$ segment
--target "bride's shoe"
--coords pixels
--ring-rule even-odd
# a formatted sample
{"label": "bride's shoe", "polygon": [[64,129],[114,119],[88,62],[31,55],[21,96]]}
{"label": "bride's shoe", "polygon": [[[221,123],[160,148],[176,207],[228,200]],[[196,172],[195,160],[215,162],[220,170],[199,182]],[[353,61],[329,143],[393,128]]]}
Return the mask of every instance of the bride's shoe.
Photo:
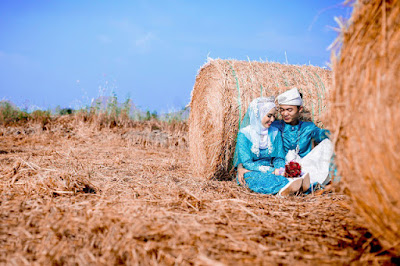
{"label": "bride's shoe", "polygon": [[294,179],[288,181],[290,182],[284,186],[279,192],[278,195],[281,196],[286,196],[291,195],[299,191],[302,185],[302,183],[303,179],[299,178]]}
{"label": "bride's shoe", "polygon": [[310,189],[310,177],[309,173],[306,173],[306,174],[302,176],[302,192],[305,192]]}

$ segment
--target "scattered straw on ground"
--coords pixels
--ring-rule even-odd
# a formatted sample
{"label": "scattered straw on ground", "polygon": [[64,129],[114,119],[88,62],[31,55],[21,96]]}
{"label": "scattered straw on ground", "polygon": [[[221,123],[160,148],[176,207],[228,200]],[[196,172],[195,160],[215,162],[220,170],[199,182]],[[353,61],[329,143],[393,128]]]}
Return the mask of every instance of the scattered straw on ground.
{"label": "scattered straw on ground", "polygon": [[306,264],[366,262],[382,262],[391,260],[387,255],[376,256],[379,252],[375,240],[369,239],[367,230],[355,226],[354,218],[344,206],[347,202],[346,197],[338,192],[331,192],[318,196],[295,197],[287,199],[250,193],[231,181],[221,182],[192,177],[188,159],[188,150],[186,146],[156,147],[130,141],[123,137],[125,130],[98,130],[87,127],[71,128],[68,132],[54,125],[51,130],[41,132],[34,128],[2,128],[0,136],[0,206],[0,263],[19,265],[28,264],[130,264],[153,265],[158,264],[201,265],[291,263]]}

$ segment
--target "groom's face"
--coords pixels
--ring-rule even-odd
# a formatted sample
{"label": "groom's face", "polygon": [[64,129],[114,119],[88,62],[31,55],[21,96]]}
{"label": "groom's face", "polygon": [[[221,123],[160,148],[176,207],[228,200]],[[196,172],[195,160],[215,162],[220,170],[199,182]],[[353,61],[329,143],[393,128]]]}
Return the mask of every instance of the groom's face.
{"label": "groom's face", "polygon": [[280,105],[279,111],[285,123],[291,123],[295,122],[299,120],[300,112],[302,109],[302,107],[300,106],[284,105]]}

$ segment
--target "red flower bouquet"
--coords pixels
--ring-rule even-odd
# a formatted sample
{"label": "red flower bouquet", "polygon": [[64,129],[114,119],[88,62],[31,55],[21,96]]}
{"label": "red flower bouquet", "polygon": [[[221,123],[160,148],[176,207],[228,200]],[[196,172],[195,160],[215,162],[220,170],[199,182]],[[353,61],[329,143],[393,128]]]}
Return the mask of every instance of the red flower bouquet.
{"label": "red flower bouquet", "polygon": [[292,161],[285,165],[285,177],[290,177],[292,178],[299,177],[301,173],[301,167],[299,163]]}

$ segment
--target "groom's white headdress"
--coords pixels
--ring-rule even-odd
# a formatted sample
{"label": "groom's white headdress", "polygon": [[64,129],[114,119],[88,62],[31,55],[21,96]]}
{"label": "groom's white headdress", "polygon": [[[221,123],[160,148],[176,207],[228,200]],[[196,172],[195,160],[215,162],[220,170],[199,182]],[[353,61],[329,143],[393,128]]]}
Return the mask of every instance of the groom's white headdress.
{"label": "groom's white headdress", "polygon": [[281,94],[277,97],[278,103],[281,105],[287,105],[302,106],[303,104],[303,102],[299,92],[297,88],[293,88]]}

